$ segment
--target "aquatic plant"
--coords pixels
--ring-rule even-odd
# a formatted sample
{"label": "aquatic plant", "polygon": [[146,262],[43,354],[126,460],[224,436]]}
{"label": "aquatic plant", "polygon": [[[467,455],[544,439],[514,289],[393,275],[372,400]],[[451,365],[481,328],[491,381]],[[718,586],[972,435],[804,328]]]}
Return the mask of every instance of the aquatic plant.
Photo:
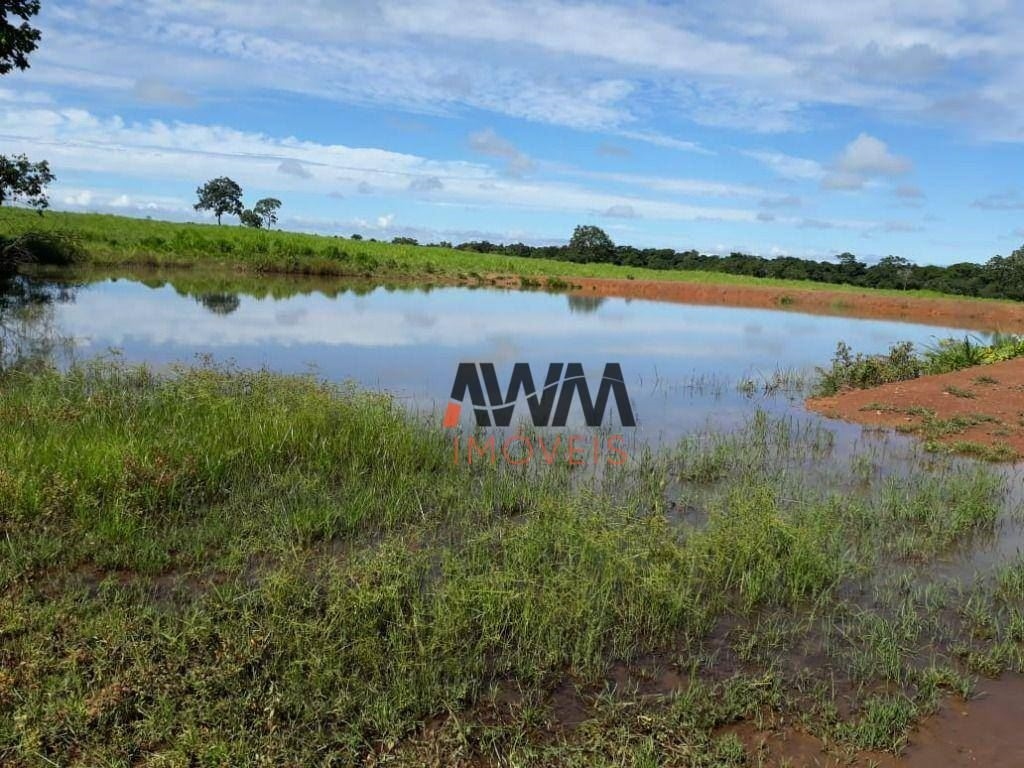
{"label": "aquatic plant", "polygon": [[[0,763],[112,764],[130,756],[151,763],[357,763],[386,758],[395,765],[420,765],[437,753],[480,764],[495,757],[526,766],[684,760],[695,765],[743,764],[744,747],[715,729],[743,718],[798,718],[810,732],[847,747],[898,750],[914,721],[952,691],[969,692],[971,673],[1023,667],[1012,647],[1024,610],[1018,568],[961,586],[921,569],[987,540],[1004,520],[1004,479],[990,470],[937,457],[900,459],[870,445],[851,460],[833,454],[836,437],[818,423],[756,415],[740,431],[694,434],[671,452],[646,452],[602,478],[582,475],[560,462],[524,467],[453,464],[448,438],[434,419],[411,416],[387,397],[305,378],[208,366],[163,372],[100,360],[66,370],[13,371],[0,379],[0,542]],[[618,668],[643,677],[671,670],[676,680],[652,696],[612,682]],[[575,713],[577,728],[558,728],[560,700]]]}

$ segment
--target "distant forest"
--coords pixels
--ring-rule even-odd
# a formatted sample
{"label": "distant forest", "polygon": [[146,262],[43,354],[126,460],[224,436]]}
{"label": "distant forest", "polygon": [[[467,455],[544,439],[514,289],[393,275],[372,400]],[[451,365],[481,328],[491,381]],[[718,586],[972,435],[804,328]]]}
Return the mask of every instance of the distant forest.
{"label": "distant forest", "polygon": [[725,256],[702,254],[694,250],[682,251],[615,245],[607,235],[597,227],[577,227],[570,244],[562,246],[531,246],[520,243],[504,245],[481,241],[468,242],[455,246],[459,250],[576,262],[601,263],[665,270],[694,270],[751,276],[903,290],[922,289],[957,295],[1024,300],[1024,245],[1007,257],[996,256],[982,264],[965,262],[944,266],[919,266],[902,257],[888,256],[869,266],[851,253],[842,253],[832,261],[818,261],[787,256],[768,258],[735,252]]}

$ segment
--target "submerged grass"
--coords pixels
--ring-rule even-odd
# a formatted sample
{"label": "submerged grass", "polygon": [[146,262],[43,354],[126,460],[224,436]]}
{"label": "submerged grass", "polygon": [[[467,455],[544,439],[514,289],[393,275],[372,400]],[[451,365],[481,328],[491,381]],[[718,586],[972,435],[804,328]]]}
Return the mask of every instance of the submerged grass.
{"label": "submerged grass", "polygon": [[[0,548],[0,762],[6,765],[321,764],[449,762],[543,765],[743,765],[744,746],[721,725],[801,713],[805,728],[846,748],[899,749],[912,722],[972,673],[1018,666],[1024,599],[1020,567],[940,601],[932,593],[908,602],[905,589],[851,603],[850,594],[881,595],[876,574],[921,568],[996,529],[1005,490],[999,475],[949,461],[941,471],[911,465],[878,477],[876,455],[848,463],[831,461],[831,432],[760,414],[738,434],[696,436],[673,453],[641,456],[623,472],[597,479],[561,464],[517,468],[452,464],[448,438],[435,422],[411,417],[387,397],[303,378],[202,366],[161,374],[107,360],[58,371],[11,372],[0,379]],[[638,665],[645,657],[677,672],[682,682],[641,698],[607,684],[615,664]],[[823,688],[808,681],[805,659],[814,656],[831,683]],[[677,517],[682,507],[704,510],[700,523]],[[495,690],[510,687],[520,694],[496,705]]]}

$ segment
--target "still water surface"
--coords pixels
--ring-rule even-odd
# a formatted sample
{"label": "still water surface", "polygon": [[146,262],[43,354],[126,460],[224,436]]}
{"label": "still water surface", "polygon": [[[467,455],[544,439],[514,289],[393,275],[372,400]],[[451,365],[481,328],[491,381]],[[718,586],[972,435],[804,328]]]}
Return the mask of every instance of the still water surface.
{"label": "still water surface", "polygon": [[540,379],[550,362],[581,362],[589,376],[598,377],[606,361],[621,363],[638,423],[637,439],[660,444],[703,427],[727,427],[743,421],[758,407],[776,413],[803,415],[802,394],[786,388],[765,394],[765,384],[781,373],[813,374],[814,366],[826,364],[840,339],[862,352],[885,352],[893,342],[904,340],[927,346],[938,338],[968,333],[954,328],[744,308],[696,306],[614,298],[598,299],[545,293],[457,287],[318,289],[316,282],[292,281],[275,295],[256,296],[233,290],[200,291],[181,283],[106,278],[75,288],[71,300],[54,304],[52,322],[60,334],[74,339],[76,357],[87,357],[117,349],[130,361],[159,365],[195,361],[197,354],[244,367],[264,367],[283,372],[313,371],[326,378],[391,392],[413,410],[439,413],[447,403],[456,366],[461,361],[493,361],[503,382],[515,361],[529,362]]}

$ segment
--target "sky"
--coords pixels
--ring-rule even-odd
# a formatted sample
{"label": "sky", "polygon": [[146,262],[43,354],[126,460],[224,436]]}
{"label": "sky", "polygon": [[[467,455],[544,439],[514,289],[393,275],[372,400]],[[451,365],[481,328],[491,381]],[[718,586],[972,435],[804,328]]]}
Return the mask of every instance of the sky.
{"label": "sky", "polygon": [[597,224],[619,244],[821,258],[849,250],[869,262],[893,253],[926,265],[983,260],[1015,250],[1024,240],[1024,3],[1007,0],[874,0],[811,4],[803,0],[661,3],[459,0],[274,0],[44,0],[37,24],[44,36],[28,70],[0,78],[0,151],[48,160],[58,179],[50,194],[53,209],[113,212],[164,219],[213,221],[192,209],[198,184],[227,174],[243,186],[247,204],[271,195],[282,199],[281,227],[330,234],[459,242],[472,239],[539,244],[566,242],[576,224]]}

